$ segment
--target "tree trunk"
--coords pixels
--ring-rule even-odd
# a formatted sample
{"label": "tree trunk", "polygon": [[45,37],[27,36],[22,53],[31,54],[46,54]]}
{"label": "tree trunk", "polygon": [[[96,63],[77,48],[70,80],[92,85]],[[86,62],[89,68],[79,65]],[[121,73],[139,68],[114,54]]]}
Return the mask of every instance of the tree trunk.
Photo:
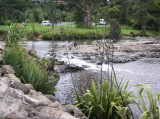
{"label": "tree trunk", "polygon": [[88,28],[91,24],[91,19],[92,13],[92,9],[90,4],[88,4],[87,7],[87,26]]}

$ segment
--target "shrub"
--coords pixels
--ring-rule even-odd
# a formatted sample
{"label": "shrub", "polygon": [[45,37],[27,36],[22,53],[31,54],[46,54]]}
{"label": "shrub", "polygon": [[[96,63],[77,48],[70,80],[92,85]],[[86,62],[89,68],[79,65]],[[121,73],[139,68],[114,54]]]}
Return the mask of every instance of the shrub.
{"label": "shrub", "polygon": [[55,89],[54,86],[57,82],[57,80],[49,80],[49,72],[45,70],[43,70],[41,65],[37,62],[30,59],[28,59],[27,55],[24,50],[24,49],[19,46],[13,46],[13,47],[9,49],[10,50],[4,52],[3,56],[3,60],[4,64],[6,64],[11,65],[14,69],[16,73],[15,73],[18,78],[20,78],[21,82],[24,83],[28,83],[32,84],[37,91],[41,91],[42,93],[49,94],[53,93]]}
{"label": "shrub", "polygon": [[28,61],[30,62],[26,62],[23,67],[23,72],[21,74],[21,81],[24,83],[28,83],[32,84],[36,91],[42,91],[40,92],[49,94],[53,93],[55,90],[54,85],[56,82],[56,80],[52,81],[50,81],[48,80],[49,72],[44,69],[45,70],[42,70],[40,65],[37,62],[33,61]]}
{"label": "shrub", "polygon": [[[76,92],[78,102],[76,105],[77,107],[81,109],[88,118],[95,119],[99,118],[104,119],[121,118],[126,119],[129,117],[131,117],[131,111],[128,106],[128,104],[136,103],[135,102],[135,98],[133,94],[133,92],[128,92],[129,87],[128,86],[129,80],[126,84],[125,81],[121,80],[121,81],[119,84],[120,89],[123,97],[124,98],[124,102],[123,102],[118,90],[113,87],[113,82],[111,86],[110,88],[109,84],[109,81],[105,82],[102,87],[103,87],[102,94],[102,100],[101,98],[100,87],[98,83],[98,87],[97,89],[94,82],[92,82],[91,88],[92,90],[87,90],[87,92],[84,92],[82,97],[80,97]],[[110,92],[109,91],[109,87],[110,89],[111,87]],[[92,91],[92,93],[90,92]]]}
{"label": "shrub", "polygon": [[23,48],[17,47],[13,46],[15,47],[9,49],[9,50],[4,52],[3,57],[3,63],[6,64],[10,65],[14,68],[16,76],[19,77],[21,76],[21,72],[23,71],[23,66],[25,62],[25,56],[26,56],[25,52]]}
{"label": "shrub", "polygon": [[8,34],[6,40],[8,45],[12,45],[18,42],[19,41],[24,37],[25,37],[25,28],[21,25],[17,23],[12,23],[10,27],[9,26]]}
{"label": "shrub", "polygon": [[71,30],[61,29],[58,31],[51,32],[45,33],[43,34],[42,37],[44,40],[72,40],[73,38],[76,39],[95,39],[102,38],[102,35],[95,32],[85,31],[79,31]]}

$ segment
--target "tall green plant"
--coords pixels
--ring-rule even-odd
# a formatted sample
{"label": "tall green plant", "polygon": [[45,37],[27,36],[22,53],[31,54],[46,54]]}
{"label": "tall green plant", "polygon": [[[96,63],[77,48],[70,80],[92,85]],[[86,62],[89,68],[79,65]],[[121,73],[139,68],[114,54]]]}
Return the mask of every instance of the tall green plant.
{"label": "tall green plant", "polygon": [[18,46],[16,46],[18,47],[14,46],[8,50],[4,52],[3,57],[3,63],[7,65],[10,65],[14,68],[16,76],[19,77],[20,77],[21,73],[23,70],[23,66],[25,62],[25,60],[26,54],[24,49]]}
{"label": "tall green plant", "polygon": [[11,46],[22,39],[24,36],[25,38],[25,27],[21,25],[16,22],[17,23],[12,23],[10,27],[9,26],[8,34],[6,38],[6,43],[7,41],[8,46]]}
{"label": "tall green plant", "polygon": [[[129,90],[129,85],[128,87],[129,80],[126,84],[126,82],[122,80],[120,84],[119,82],[119,86],[122,92],[125,102],[122,102],[121,96],[120,95],[116,88],[114,88],[113,84],[113,82],[110,88],[109,84],[109,81],[105,82],[102,87],[103,87],[102,94],[102,100],[100,97],[100,88],[99,83],[97,89],[95,84],[93,81],[91,86],[92,90],[87,90],[87,92],[83,92],[83,96],[81,98],[76,92],[78,103],[75,105],[77,106],[81,109],[88,118],[93,119],[104,119],[121,118],[126,119],[131,116],[131,111],[128,106],[128,104],[136,103],[135,101],[135,97],[132,90],[132,92],[127,91]],[[111,88],[110,93],[109,91],[108,89]]]}
{"label": "tall green plant", "polygon": [[25,53],[24,49],[17,45],[16,46],[16,47],[14,46],[7,51],[4,52],[3,56],[3,60],[4,64],[11,65],[14,69],[16,73],[16,76],[20,79],[22,83],[28,83],[32,84],[35,89],[36,90],[46,94],[50,94],[54,92],[55,90],[55,88],[54,87],[57,82],[57,80],[56,79],[52,80],[49,80],[49,72],[45,70],[43,70],[41,65],[37,62],[32,60],[27,57],[27,53]]}
{"label": "tall green plant", "polygon": [[54,92],[55,90],[54,86],[56,82],[56,80],[50,81],[48,80],[49,74],[49,72],[44,69],[45,70],[42,70],[40,65],[37,62],[33,61],[28,61],[30,62],[26,62],[23,67],[23,72],[21,73],[21,77],[20,77],[22,82],[25,83],[29,83],[33,85],[33,87],[38,91],[42,91],[40,92],[45,93],[49,94]]}
{"label": "tall green plant", "polygon": [[[150,85],[144,84],[138,84],[135,86],[141,86],[143,87],[139,90],[139,94],[140,100],[142,104],[143,111],[141,110],[139,110],[143,113],[142,114],[140,118],[141,119],[160,119],[160,106],[157,105],[157,100],[159,101],[160,92],[154,96],[153,95],[153,94],[150,87],[148,86]],[[147,107],[143,97],[142,94],[142,93],[144,90],[147,94],[149,101],[149,110]]]}

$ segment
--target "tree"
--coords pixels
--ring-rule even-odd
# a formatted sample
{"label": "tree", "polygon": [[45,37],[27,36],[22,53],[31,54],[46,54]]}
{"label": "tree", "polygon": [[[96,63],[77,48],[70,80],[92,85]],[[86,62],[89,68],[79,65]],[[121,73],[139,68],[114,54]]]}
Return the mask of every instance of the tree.
{"label": "tree", "polygon": [[57,22],[56,13],[57,0],[49,0],[48,3],[48,12],[50,17],[49,18],[50,22],[51,20],[52,25],[52,29],[54,29],[54,24]]}
{"label": "tree", "polygon": [[71,0],[74,4],[77,8],[78,6],[78,8],[86,13],[86,17],[85,24],[88,28],[91,24],[91,20],[92,14],[94,9],[98,7],[102,1],[103,0]]}

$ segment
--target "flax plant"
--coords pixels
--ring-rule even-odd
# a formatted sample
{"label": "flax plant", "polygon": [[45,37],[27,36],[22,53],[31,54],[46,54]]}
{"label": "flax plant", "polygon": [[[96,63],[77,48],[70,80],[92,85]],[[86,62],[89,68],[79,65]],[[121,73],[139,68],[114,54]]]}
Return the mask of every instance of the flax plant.
{"label": "flax plant", "polygon": [[[109,83],[109,81],[107,80],[102,86],[102,101],[101,99],[100,92],[100,88],[99,84],[95,85],[94,81],[92,81],[91,90],[83,91],[83,95],[81,96],[79,96],[76,92],[78,102],[77,102],[76,106],[78,106],[85,115],[88,116],[89,119],[110,119],[114,118],[121,119],[127,119],[131,117],[131,111],[128,106],[128,104],[136,104],[135,100],[136,98],[133,93],[133,91],[129,91],[129,87],[130,89],[129,85],[128,87],[129,81],[126,82],[122,80],[121,81],[119,84],[120,89],[121,87],[122,94],[125,100],[125,105],[122,105],[122,102],[123,103],[120,95],[116,88],[114,88],[113,82],[110,88]],[[110,92],[108,92],[108,89],[110,89]],[[114,78],[113,81],[114,83]]]}

